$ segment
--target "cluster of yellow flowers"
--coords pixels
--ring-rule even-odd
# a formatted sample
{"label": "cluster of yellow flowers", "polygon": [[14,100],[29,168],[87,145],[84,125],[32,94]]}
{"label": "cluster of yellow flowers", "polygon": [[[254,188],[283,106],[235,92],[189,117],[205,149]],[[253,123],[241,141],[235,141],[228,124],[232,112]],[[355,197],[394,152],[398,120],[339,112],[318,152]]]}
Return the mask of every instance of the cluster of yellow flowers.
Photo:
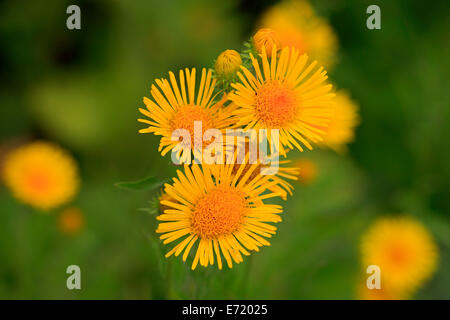
{"label": "cluster of yellow flowers", "polygon": [[[39,141],[35,141],[15,148],[6,154],[2,168],[2,175],[4,183],[12,192],[16,199],[24,203],[42,211],[48,211],[59,207],[72,201],[79,189],[80,181],[77,164],[74,158],[67,152],[61,148],[49,142]],[[62,233],[69,234],[75,234],[82,228],[83,222],[83,216],[81,210],[74,208],[66,208],[60,213],[58,226]]]}
{"label": "cluster of yellow flowers", "polygon": [[[228,49],[221,53],[215,61],[215,70],[201,69],[199,82],[196,68],[180,70],[176,73],[170,72],[168,78],[157,79],[150,89],[151,98],[144,97],[145,108],[138,109],[145,117],[137,120],[149,126],[139,131],[161,136],[159,150],[164,157],[169,151],[185,164],[171,183],[165,184],[159,207],[163,210],[157,218],[160,222],[156,231],[165,244],[178,242],[165,256],[182,254],[185,262],[191,250],[195,251],[192,266],[194,270],[198,264],[205,267],[215,264],[221,269],[224,261],[231,268],[233,263],[239,263],[252,251],[259,251],[259,247],[271,245],[267,240],[276,233],[277,228],[273,224],[281,221],[282,206],[266,202],[273,197],[287,198],[287,194],[292,194],[292,185],[285,179],[297,179],[299,169],[282,165],[275,174],[263,174],[265,166],[260,159],[255,163],[249,161],[249,152],[245,153],[244,162],[190,163],[192,149],[184,148],[186,144],[200,146],[200,151],[205,151],[209,145],[203,145],[201,139],[209,129],[215,129],[225,136],[228,129],[237,129],[269,132],[274,129],[278,130],[279,153],[286,158],[290,149],[313,149],[314,145],[331,147],[339,151],[354,138],[354,129],[358,122],[357,109],[347,94],[335,93],[324,68],[309,59],[305,49],[329,50],[329,46],[318,46],[316,42],[305,45],[316,36],[302,38],[302,46],[293,46],[288,40],[292,38],[281,31],[263,27],[255,33],[243,52]],[[189,133],[188,141],[173,138],[173,132],[183,129]],[[328,29],[319,18],[312,29],[319,28],[321,33]],[[195,123],[201,123],[200,141],[195,132]],[[299,34],[310,31],[300,25],[297,29]],[[280,160],[277,164],[287,164],[290,160]]]}

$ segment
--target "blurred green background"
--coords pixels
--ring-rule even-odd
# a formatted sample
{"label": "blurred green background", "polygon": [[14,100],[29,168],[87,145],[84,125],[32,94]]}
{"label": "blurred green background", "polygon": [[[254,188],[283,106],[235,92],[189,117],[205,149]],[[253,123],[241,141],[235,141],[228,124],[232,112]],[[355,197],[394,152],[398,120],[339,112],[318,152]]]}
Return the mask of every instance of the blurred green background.
{"label": "blurred green background", "polygon": [[[161,260],[160,246],[152,239],[155,226],[154,216],[137,209],[149,205],[157,192],[129,192],[114,187],[114,182],[137,179],[151,175],[169,179],[175,173],[169,157],[162,158],[157,151],[158,139],[151,135],[139,135],[138,110],[154,79],[185,66],[209,67],[220,52],[228,48],[241,49],[243,41],[250,37],[260,14],[275,1],[212,1],[206,0],[178,1],[87,1],[0,1],[0,143],[2,147],[21,141],[40,139],[56,142],[71,152],[79,163],[83,187],[73,204],[83,209],[86,225],[80,234],[72,237],[61,234],[56,223],[57,210],[47,215],[16,202],[4,186],[0,186],[0,299],[41,299],[57,298],[108,299],[216,298],[289,299],[352,299],[361,274],[358,246],[360,237],[377,216],[392,213],[408,213],[422,221],[434,235],[440,250],[439,268],[434,276],[414,297],[428,299],[450,299],[450,230],[450,94],[448,76],[450,69],[450,13],[447,1],[314,1],[313,5],[321,16],[328,18],[338,36],[340,45],[338,61],[329,76],[339,87],[348,89],[359,104],[362,121],[347,155],[340,156],[331,151],[317,150],[299,155],[314,160],[318,166],[318,179],[309,185],[296,185],[294,196],[284,203],[283,221],[271,244],[231,270],[218,271],[214,268],[198,268],[194,273],[179,259]],[[366,28],[366,7],[378,3],[382,13],[382,29],[374,32]],[[66,289],[66,267],[72,264],[80,265],[82,272],[82,290]],[[66,29],[66,7],[71,4],[80,5],[82,30]]]}

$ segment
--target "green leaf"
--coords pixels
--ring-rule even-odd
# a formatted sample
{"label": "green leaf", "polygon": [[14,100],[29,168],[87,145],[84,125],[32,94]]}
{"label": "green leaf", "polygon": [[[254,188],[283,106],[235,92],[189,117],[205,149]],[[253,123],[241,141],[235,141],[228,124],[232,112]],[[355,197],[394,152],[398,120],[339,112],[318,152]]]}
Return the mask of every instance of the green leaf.
{"label": "green leaf", "polygon": [[119,188],[130,190],[152,190],[160,187],[164,184],[165,180],[160,180],[160,179],[156,177],[151,176],[144,179],[136,181],[130,182],[121,182],[115,183],[115,186]]}

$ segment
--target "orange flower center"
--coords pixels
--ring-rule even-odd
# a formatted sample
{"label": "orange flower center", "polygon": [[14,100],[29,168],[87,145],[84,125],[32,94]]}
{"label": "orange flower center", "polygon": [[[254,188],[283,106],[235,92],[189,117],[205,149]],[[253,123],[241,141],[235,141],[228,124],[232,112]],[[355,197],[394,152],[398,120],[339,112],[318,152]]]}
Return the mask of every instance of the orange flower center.
{"label": "orange flower center", "polygon": [[269,127],[278,127],[283,126],[292,121],[297,114],[298,98],[293,90],[277,81],[273,81],[262,85],[259,89],[256,96],[256,108],[255,108],[257,117]]}
{"label": "orange flower center", "polygon": [[243,193],[239,190],[233,187],[227,186],[219,186],[211,191],[198,201],[195,207],[192,218],[192,225],[195,233],[203,238],[211,238],[232,233],[237,230],[243,221],[247,207],[247,202]]}
{"label": "orange flower center", "polygon": [[45,193],[51,186],[51,178],[48,173],[45,172],[41,170],[35,170],[30,172],[27,176],[27,182],[30,189],[37,193]]}
{"label": "orange flower center", "polygon": [[407,250],[407,246],[404,245],[400,243],[397,244],[393,245],[392,245],[390,249],[388,251],[389,257],[392,264],[398,267],[401,267],[407,265],[410,260],[409,250]]}
{"label": "orange flower center", "polygon": [[189,131],[191,138],[192,148],[194,145],[194,121],[201,121],[202,126],[201,137],[197,137],[201,140],[197,142],[200,143],[202,138],[205,131],[213,127],[213,121],[211,116],[208,110],[196,105],[187,105],[189,106],[184,106],[179,109],[172,120],[171,123],[172,130],[181,129],[185,129]]}

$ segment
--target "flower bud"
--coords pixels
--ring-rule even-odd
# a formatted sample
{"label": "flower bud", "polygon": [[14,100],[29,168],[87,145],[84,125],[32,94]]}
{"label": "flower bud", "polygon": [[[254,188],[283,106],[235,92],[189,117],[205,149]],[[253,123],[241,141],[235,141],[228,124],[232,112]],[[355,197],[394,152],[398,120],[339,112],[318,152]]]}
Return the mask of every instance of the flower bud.
{"label": "flower bud", "polygon": [[261,28],[263,29],[259,29],[253,37],[253,43],[257,52],[262,54],[262,50],[265,46],[265,50],[268,57],[271,57],[273,47],[276,46],[276,48],[281,48],[281,42],[279,37],[277,33],[273,29],[265,28]]}
{"label": "flower bud", "polygon": [[233,74],[238,70],[242,63],[242,60],[239,53],[237,51],[228,49],[228,50],[223,51],[218,57],[215,64],[215,69],[218,75],[223,75],[227,76]]}

